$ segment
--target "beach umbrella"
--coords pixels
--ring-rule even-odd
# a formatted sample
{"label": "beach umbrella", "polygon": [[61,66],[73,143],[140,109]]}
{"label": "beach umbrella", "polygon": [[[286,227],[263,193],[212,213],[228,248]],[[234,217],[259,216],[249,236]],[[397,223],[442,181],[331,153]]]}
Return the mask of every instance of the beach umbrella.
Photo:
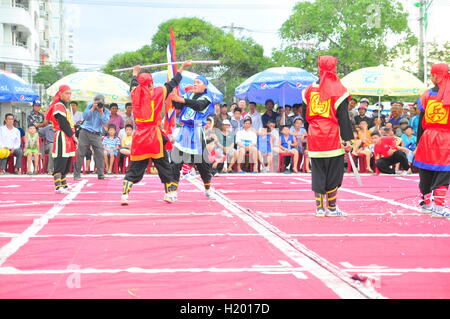
{"label": "beach umbrella", "polygon": [[32,102],[39,98],[39,96],[27,82],[17,75],[13,73],[4,70],[0,70],[0,102]]}
{"label": "beach umbrella", "polygon": [[[180,84],[180,93],[183,94],[185,93],[185,88],[194,84],[194,81],[198,74],[188,71],[182,71],[182,80]],[[209,81],[207,88],[207,90],[213,101],[213,103],[221,103],[223,99],[223,93],[219,90]],[[167,71],[161,71],[152,73],[152,75],[155,87],[164,85],[167,81]]]}
{"label": "beach umbrella", "polygon": [[302,101],[302,97],[301,92],[310,84],[317,81],[318,77],[301,68],[293,67],[286,67],[275,67],[267,69],[252,76],[239,85],[235,90],[235,96],[240,99],[244,99],[261,104],[264,104],[267,99],[272,99],[280,105],[282,106],[287,105],[300,104]]}
{"label": "beach umbrella", "polygon": [[130,85],[118,78],[110,75],[99,72],[77,72],[66,76],[56,82],[47,89],[47,94],[54,97],[60,86],[64,84],[69,86],[72,91],[72,100],[85,101],[92,101],[95,96],[100,94],[104,96],[106,103],[113,103],[113,102],[122,104],[130,102]]}

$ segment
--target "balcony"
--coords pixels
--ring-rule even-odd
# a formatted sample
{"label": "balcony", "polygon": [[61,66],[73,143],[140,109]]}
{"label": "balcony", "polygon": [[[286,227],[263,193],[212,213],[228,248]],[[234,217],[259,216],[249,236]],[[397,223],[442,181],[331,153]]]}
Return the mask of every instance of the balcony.
{"label": "balcony", "polygon": [[0,21],[4,24],[20,25],[24,27],[30,31],[30,34],[34,29],[33,20],[31,14],[25,8],[0,5]]}
{"label": "balcony", "polygon": [[0,44],[0,49],[1,55],[0,62],[18,63],[26,65],[34,65],[38,63],[34,62],[35,59],[29,49],[25,47],[18,45],[10,45]]}

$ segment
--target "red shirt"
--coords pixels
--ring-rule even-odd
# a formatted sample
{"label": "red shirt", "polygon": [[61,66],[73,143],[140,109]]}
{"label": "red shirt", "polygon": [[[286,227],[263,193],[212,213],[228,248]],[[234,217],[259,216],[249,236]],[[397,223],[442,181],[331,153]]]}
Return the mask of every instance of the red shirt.
{"label": "red shirt", "polygon": [[392,149],[393,149],[397,150],[398,148],[396,144],[396,138],[391,136],[387,137],[381,137],[381,143],[374,146],[374,153],[376,157],[379,154],[383,156],[383,157],[387,157],[391,156],[388,152]]}

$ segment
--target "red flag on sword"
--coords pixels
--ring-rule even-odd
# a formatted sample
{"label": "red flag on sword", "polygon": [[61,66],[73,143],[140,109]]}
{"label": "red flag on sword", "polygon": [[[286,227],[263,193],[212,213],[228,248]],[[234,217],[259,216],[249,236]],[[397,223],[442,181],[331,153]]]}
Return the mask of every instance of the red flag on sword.
{"label": "red flag on sword", "polygon": [[[174,128],[176,124],[175,123],[176,114],[175,109],[172,104],[171,96],[166,101],[165,109],[165,113],[164,117],[163,126],[164,131],[168,134],[172,134]],[[172,62],[176,62],[176,47],[175,38],[172,27],[170,27],[170,38],[169,43],[167,47],[167,55],[168,63]],[[174,77],[177,72],[177,67],[174,63],[174,65],[168,65],[168,76],[167,81],[169,81]],[[178,90],[178,88],[175,89]]]}

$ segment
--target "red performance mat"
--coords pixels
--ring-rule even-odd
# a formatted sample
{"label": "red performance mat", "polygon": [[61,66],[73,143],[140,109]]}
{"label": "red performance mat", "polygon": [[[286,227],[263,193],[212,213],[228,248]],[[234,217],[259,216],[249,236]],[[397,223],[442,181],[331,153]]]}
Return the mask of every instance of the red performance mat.
{"label": "red performance mat", "polygon": [[70,195],[56,195],[53,191],[53,180],[49,177],[0,177],[0,298],[123,298],[218,299],[399,298],[450,298],[450,220],[433,218],[421,214],[418,208],[418,176],[362,176],[364,185],[360,186],[351,175],[345,177],[343,186],[338,192],[338,206],[350,215],[344,218],[314,218],[314,196],[310,189],[310,175],[302,174],[282,175],[221,175],[213,179],[213,199],[206,198],[200,179],[183,180],[180,184],[179,200],[171,205],[162,201],[163,188],[157,176],[146,176],[142,182],[133,186],[129,206],[120,206],[122,177],[116,176],[101,181],[93,177],[88,177],[77,183]]}

